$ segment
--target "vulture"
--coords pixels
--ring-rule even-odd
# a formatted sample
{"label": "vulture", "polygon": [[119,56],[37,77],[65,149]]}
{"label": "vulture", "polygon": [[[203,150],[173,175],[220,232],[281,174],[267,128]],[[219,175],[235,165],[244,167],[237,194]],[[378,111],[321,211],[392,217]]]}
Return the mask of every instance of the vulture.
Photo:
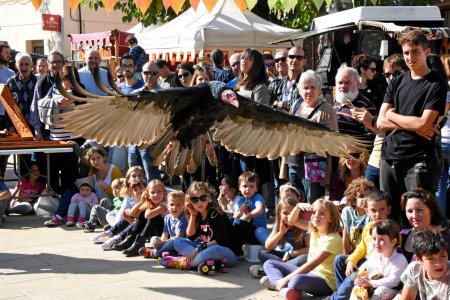
{"label": "vulture", "polygon": [[[321,156],[331,155],[350,157],[345,148],[350,147],[363,148],[365,142],[329,129],[325,125],[292,115],[242,97],[223,83],[215,81],[193,87],[177,88],[162,90],[141,91],[134,94],[123,94],[118,88],[109,73],[109,82],[115,92],[107,89],[100,80],[98,69],[93,74],[97,84],[108,96],[94,95],[86,91],[76,82],[74,74],[70,76],[75,90],[89,98],[78,98],[66,92],[58,80],[57,85],[62,95],[73,100],[87,102],[75,107],[74,111],[58,115],[62,120],[56,125],[64,126],[65,130],[73,132],[73,136],[81,136],[87,139],[91,139],[105,146],[135,146],[144,147],[155,144],[152,154],[157,166],[166,159],[168,174],[180,175],[187,171],[193,173],[201,163],[205,144],[211,143],[211,137],[230,151],[239,153],[245,156],[273,159],[301,153],[316,153]],[[214,155],[209,155],[210,162],[214,166]]]}

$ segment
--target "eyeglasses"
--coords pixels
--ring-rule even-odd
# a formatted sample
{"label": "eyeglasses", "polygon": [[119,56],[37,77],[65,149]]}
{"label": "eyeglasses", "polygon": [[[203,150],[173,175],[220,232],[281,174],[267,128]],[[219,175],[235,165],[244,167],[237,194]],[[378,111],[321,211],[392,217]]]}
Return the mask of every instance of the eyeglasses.
{"label": "eyeglasses", "polygon": [[288,55],[288,58],[292,60],[297,59],[297,60],[301,60],[305,58],[305,56],[301,55]]}
{"label": "eyeglasses", "polygon": [[371,70],[374,74],[377,70],[376,67],[372,68],[368,67],[370,68],[367,68],[367,70]]}
{"label": "eyeglasses", "polygon": [[209,201],[210,199],[210,195],[206,194],[203,195],[199,197],[190,197],[190,202],[194,204],[198,203],[199,201],[206,202],[204,201]]}
{"label": "eyeglasses", "polygon": [[275,63],[273,62],[271,63],[269,63],[265,64],[266,69],[267,68],[274,67],[275,65]]}
{"label": "eyeglasses", "polygon": [[395,77],[401,74],[401,72],[399,71],[395,71],[393,72],[387,72],[383,73],[384,77],[386,78]]}
{"label": "eyeglasses", "polygon": [[159,74],[159,72],[157,71],[143,71],[143,74],[146,76],[150,76],[148,75],[152,76],[155,76]]}
{"label": "eyeglasses", "polygon": [[240,62],[237,62],[230,65],[232,67],[236,67],[240,65]]}
{"label": "eyeglasses", "polygon": [[120,67],[125,68],[133,68],[136,66],[133,64],[124,64]]}
{"label": "eyeglasses", "polygon": [[211,68],[208,66],[194,66],[194,70],[203,71],[210,71]]}
{"label": "eyeglasses", "polygon": [[189,77],[191,74],[189,72],[185,72],[183,73],[178,75],[179,80],[180,79]]}
{"label": "eyeglasses", "polygon": [[286,57],[279,57],[281,58],[276,58],[274,59],[275,63],[284,62],[286,62]]}
{"label": "eyeglasses", "polygon": [[353,158],[353,159],[357,160],[360,159],[361,155],[361,153],[349,153]]}
{"label": "eyeglasses", "polygon": [[119,79],[124,77],[124,75],[121,75],[120,74],[116,75],[117,79],[118,77]]}
{"label": "eyeglasses", "polygon": [[425,195],[421,192],[407,192],[406,194],[406,198],[408,199],[415,198],[424,199],[425,197]]}

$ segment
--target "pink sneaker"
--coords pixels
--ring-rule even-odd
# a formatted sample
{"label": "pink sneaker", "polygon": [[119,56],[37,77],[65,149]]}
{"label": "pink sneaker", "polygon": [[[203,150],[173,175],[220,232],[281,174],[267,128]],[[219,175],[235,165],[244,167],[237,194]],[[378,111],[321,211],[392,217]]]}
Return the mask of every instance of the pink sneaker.
{"label": "pink sneaker", "polygon": [[292,288],[283,288],[280,290],[280,294],[285,297],[286,300],[300,300],[302,297],[302,292]]}
{"label": "pink sneaker", "polygon": [[158,261],[161,265],[167,268],[182,269],[183,269],[189,270],[193,268],[186,262],[186,257],[182,256],[174,257],[176,256],[168,256],[168,255],[161,258],[159,258]]}
{"label": "pink sneaker", "polygon": [[57,226],[58,225],[62,225],[63,223],[63,219],[58,217],[59,216],[54,216],[53,218],[45,222],[44,221],[44,226],[49,227]]}
{"label": "pink sneaker", "polygon": [[86,222],[86,218],[84,217],[78,217],[76,222],[76,226],[79,228],[84,228],[84,226]]}
{"label": "pink sneaker", "polygon": [[67,216],[66,225],[67,226],[73,226],[75,224],[75,220],[73,216]]}

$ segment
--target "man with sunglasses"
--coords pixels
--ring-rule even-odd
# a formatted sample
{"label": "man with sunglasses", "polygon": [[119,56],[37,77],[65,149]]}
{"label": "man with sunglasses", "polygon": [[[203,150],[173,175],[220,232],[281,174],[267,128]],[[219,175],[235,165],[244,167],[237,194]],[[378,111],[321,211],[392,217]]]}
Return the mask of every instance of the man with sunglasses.
{"label": "man with sunglasses", "polygon": [[263,53],[263,58],[265,66],[269,81],[271,82],[277,78],[275,64],[272,54],[265,53],[264,55]]}
{"label": "man with sunglasses", "polygon": [[287,51],[283,49],[278,49],[280,50],[277,50],[274,57],[275,66],[278,76],[278,78],[282,78],[286,77],[288,73],[288,69],[287,62],[288,51]]}
{"label": "man with sunglasses", "polygon": [[288,72],[286,77],[272,81],[269,85],[269,90],[271,94],[271,99],[274,106],[294,114],[302,101],[300,94],[297,87],[297,84],[306,62],[305,51],[299,47],[293,47],[288,52],[287,60]]}

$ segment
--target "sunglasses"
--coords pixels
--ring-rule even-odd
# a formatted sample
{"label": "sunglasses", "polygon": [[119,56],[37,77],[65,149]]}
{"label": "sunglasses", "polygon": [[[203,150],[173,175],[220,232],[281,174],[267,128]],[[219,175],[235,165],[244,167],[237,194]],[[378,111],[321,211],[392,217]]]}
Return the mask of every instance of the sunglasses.
{"label": "sunglasses", "polygon": [[407,192],[406,197],[408,199],[415,198],[424,199],[425,197],[423,193],[419,192]]}
{"label": "sunglasses", "polygon": [[401,74],[401,72],[399,71],[396,71],[392,72],[386,72],[383,74],[385,78],[395,77]]}
{"label": "sunglasses", "polygon": [[232,67],[236,67],[240,65],[240,62],[236,62],[236,63],[229,65]]}
{"label": "sunglasses", "polygon": [[266,68],[274,67],[275,65],[275,63],[273,62],[271,63],[269,63],[265,64]]}
{"label": "sunglasses", "polygon": [[159,72],[157,71],[143,71],[143,74],[146,76],[150,75],[151,76],[155,76],[159,74]]}
{"label": "sunglasses", "polygon": [[124,77],[124,75],[116,75],[117,79],[118,77],[119,79]]}
{"label": "sunglasses", "polygon": [[188,72],[184,72],[184,73],[177,75],[179,79],[186,78],[190,76],[191,74]]}
{"label": "sunglasses", "polygon": [[208,66],[194,66],[194,70],[203,71],[210,71],[211,68]]}
{"label": "sunglasses", "polygon": [[288,58],[292,60],[297,59],[297,60],[301,60],[305,58],[305,56],[301,55],[288,55]]}
{"label": "sunglasses", "polygon": [[360,159],[361,155],[361,153],[349,153],[353,158],[357,160]]}
{"label": "sunglasses", "polygon": [[371,70],[374,74],[377,70],[376,67],[374,68],[367,68],[367,70]]}
{"label": "sunglasses", "polygon": [[282,62],[286,62],[286,57],[281,57],[279,58],[275,58],[274,61],[276,63]]}
{"label": "sunglasses", "polygon": [[194,204],[198,203],[200,201],[205,202],[210,200],[210,195],[206,194],[203,195],[199,197],[190,197],[190,202]]}

